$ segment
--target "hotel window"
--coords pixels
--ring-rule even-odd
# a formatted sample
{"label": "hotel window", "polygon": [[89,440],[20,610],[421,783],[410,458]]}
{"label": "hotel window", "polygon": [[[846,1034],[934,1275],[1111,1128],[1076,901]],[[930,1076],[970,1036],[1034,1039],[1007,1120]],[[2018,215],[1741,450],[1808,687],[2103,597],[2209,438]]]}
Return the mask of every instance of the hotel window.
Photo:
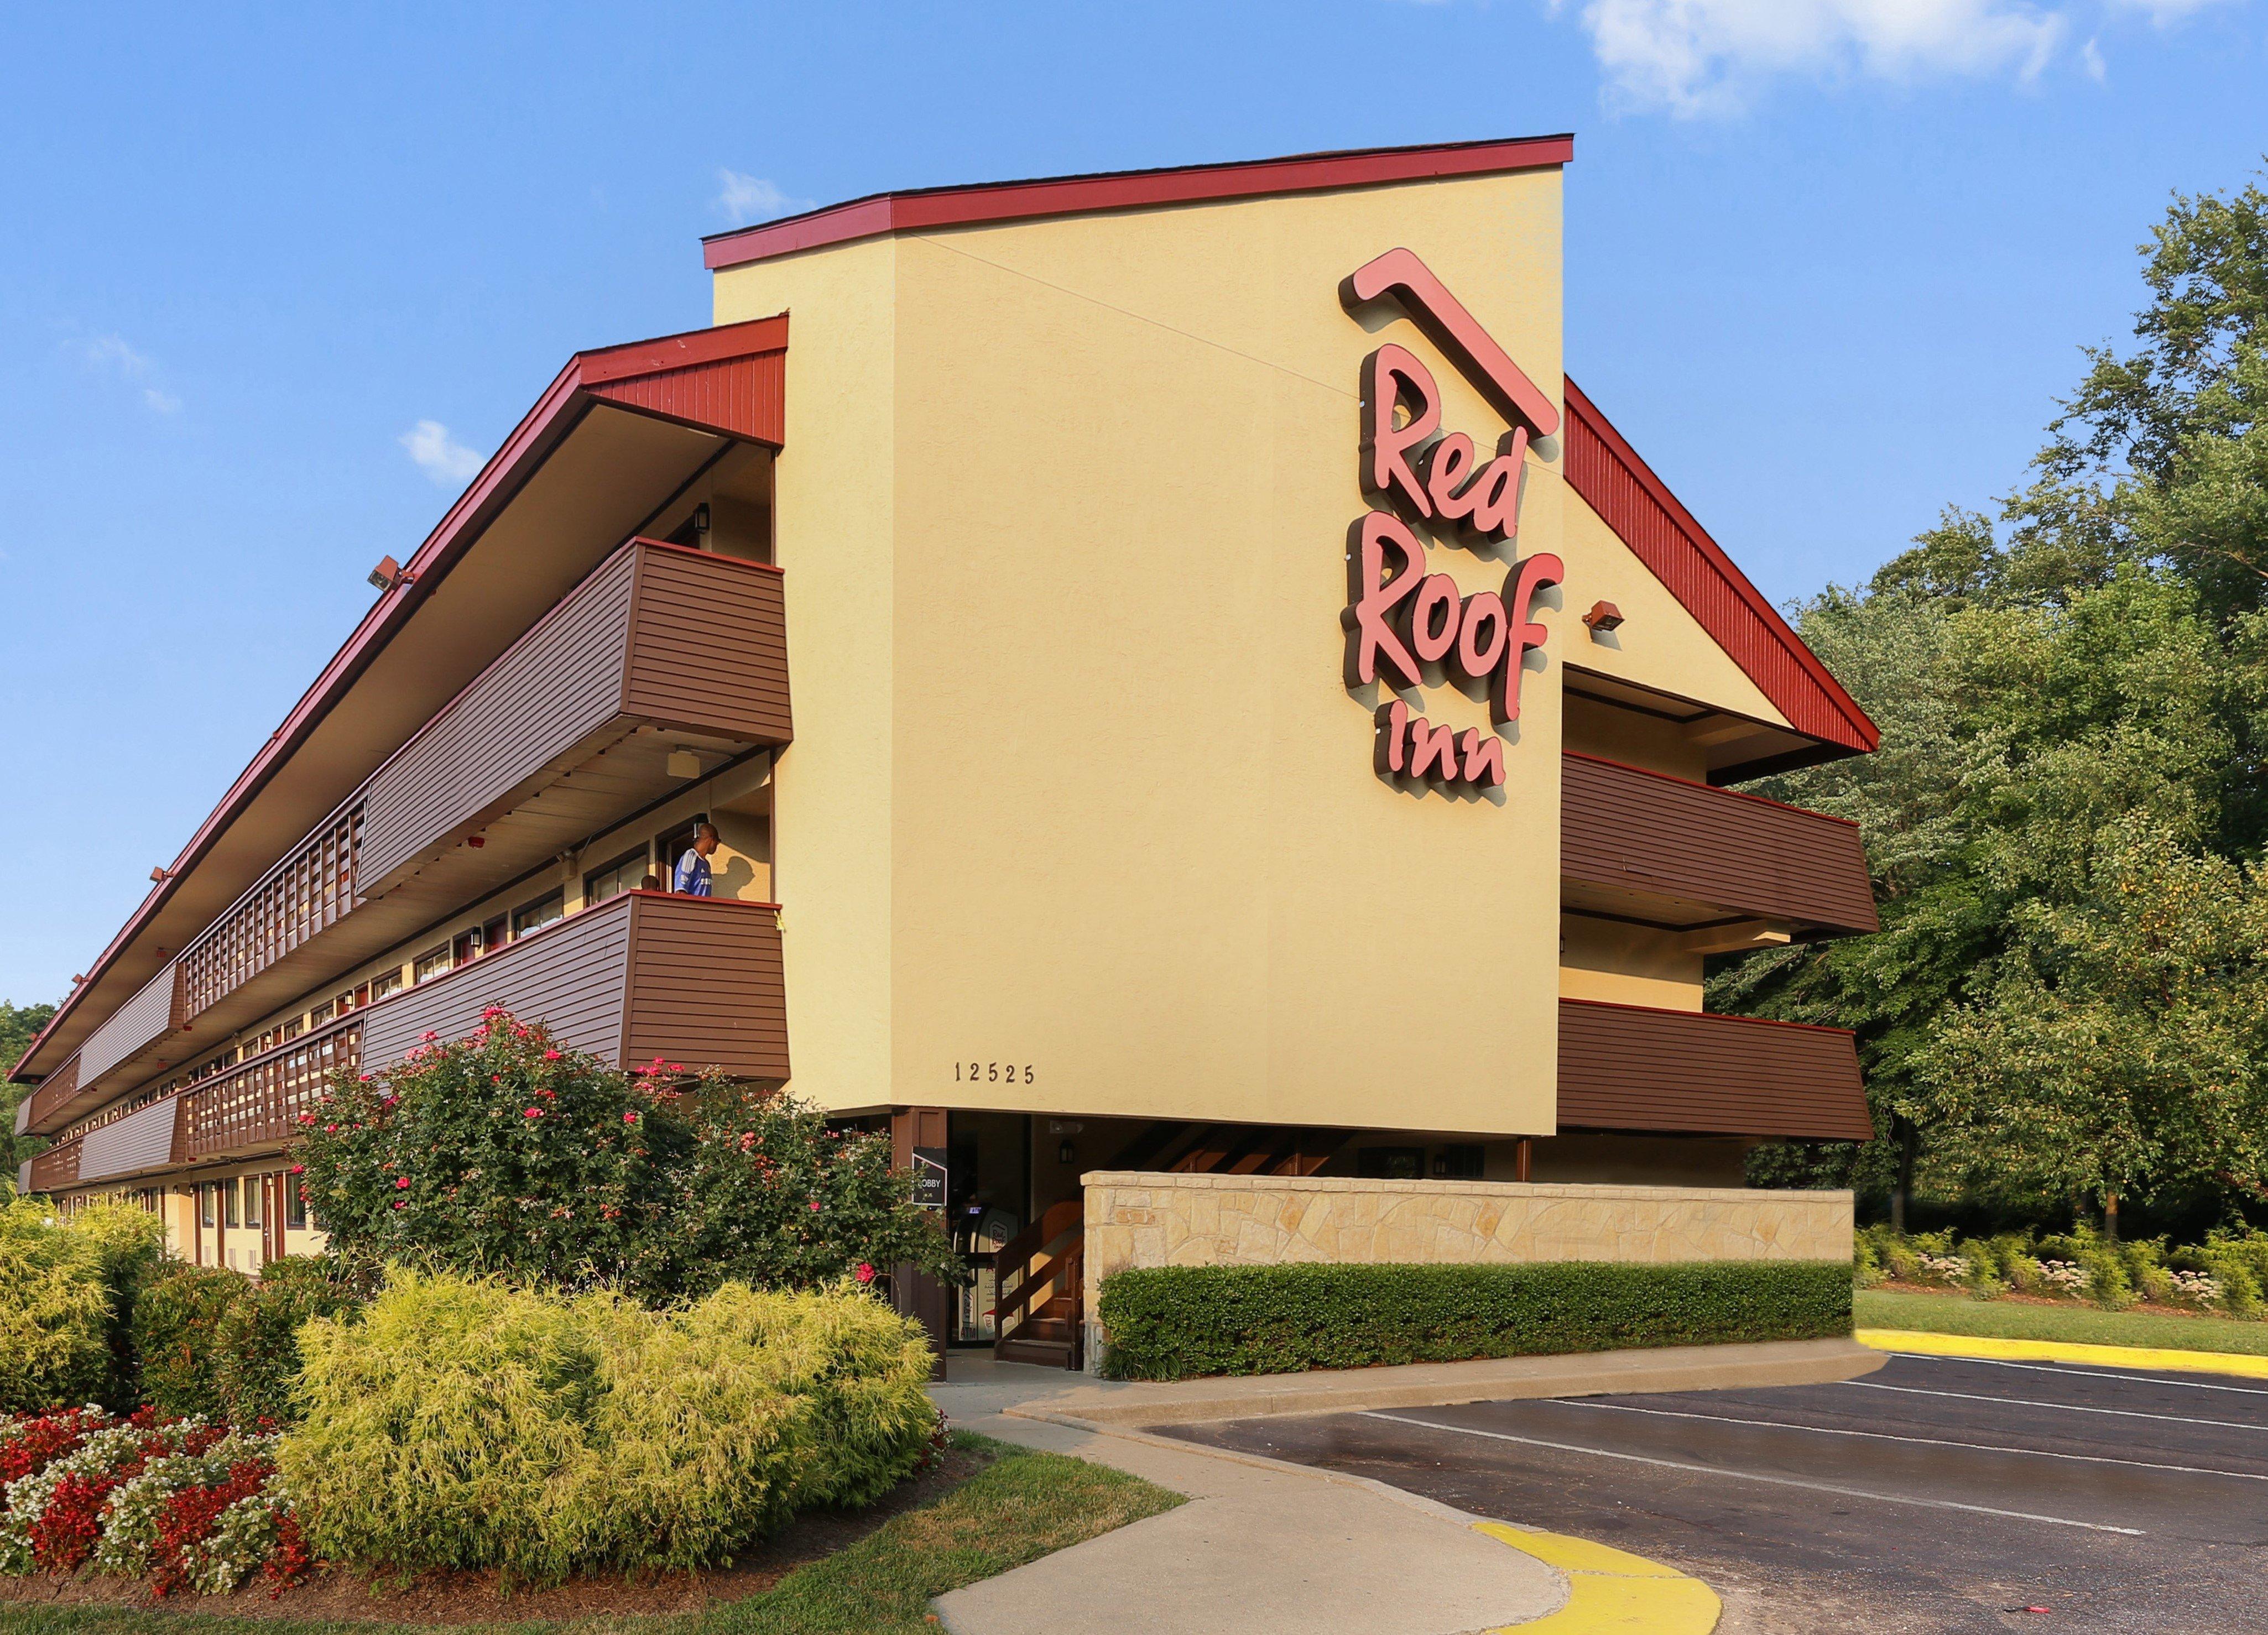
{"label": "hotel window", "polygon": [[650,867],[650,854],[647,847],[641,846],[584,875],[584,896],[585,907],[637,887]]}
{"label": "hotel window", "polygon": [[397,966],[373,976],[368,986],[369,999],[373,1002],[401,990],[403,985],[401,968]]}
{"label": "hotel window", "polygon": [[512,937],[517,938],[563,917],[563,888],[555,890],[513,910],[511,918]]}
{"label": "hotel window", "polygon": [[295,1017],[284,1023],[281,1029],[280,1037],[282,1041],[288,1041],[298,1037],[304,1029],[304,1024],[299,1018]]}
{"label": "hotel window", "polygon": [[216,1200],[218,1189],[217,1182],[200,1184],[197,1189],[199,1203],[199,1217],[202,1228],[211,1229],[216,1226]]}
{"label": "hotel window", "polygon": [[412,981],[420,983],[447,972],[451,968],[451,950],[447,945],[442,945],[418,957],[414,963]]}
{"label": "hotel window", "polygon": [[247,1227],[256,1228],[262,1225],[262,1197],[265,1188],[260,1176],[247,1176],[242,1180],[243,1212]]}
{"label": "hotel window", "polygon": [[216,1183],[222,1193],[223,1217],[225,1226],[233,1229],[239,1226],[239,1193],[237,1181],[232,1178]]}
{"label": "hotel window", "polygon": [[311,1009],[306,1019],[309,1028],[318,1027],[332,1020],[335,1008],[332,1002],[326,1002]]}
{"label": "hotel window", "polygon": [[288,1230],[303,1231],[307,1229],[307,1214],[299,1175],[288,1173],[285,1178],[285,1226]]}

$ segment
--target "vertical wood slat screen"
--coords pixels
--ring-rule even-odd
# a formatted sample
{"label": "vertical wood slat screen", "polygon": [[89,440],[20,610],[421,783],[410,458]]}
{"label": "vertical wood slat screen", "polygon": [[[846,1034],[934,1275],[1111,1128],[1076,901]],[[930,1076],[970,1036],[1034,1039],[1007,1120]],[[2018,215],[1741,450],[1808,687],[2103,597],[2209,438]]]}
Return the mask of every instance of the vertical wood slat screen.
{"label": "vertical wood slat screen", "polygon": [[360,802],[318,830],[181,954],[184,1016],[198,1014],[335,923],[352,907],[363,815]]}
{"label": "vertical wood slat screen", "polygon": [[361,1020],[358,1015],[304,1036],[184,1093],[180,1157],[184,1161],[250,1144],[285,1140],[298,1133],[298,1114],[312,1110],[328,1075],[335,1071],[356,1071],[360,1063]]}

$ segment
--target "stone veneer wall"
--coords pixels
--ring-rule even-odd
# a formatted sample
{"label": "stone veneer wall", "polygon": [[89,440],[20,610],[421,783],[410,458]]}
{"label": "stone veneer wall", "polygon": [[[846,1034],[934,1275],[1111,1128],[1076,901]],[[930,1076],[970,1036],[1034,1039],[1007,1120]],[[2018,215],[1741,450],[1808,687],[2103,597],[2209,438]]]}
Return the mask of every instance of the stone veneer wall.
{"label": "stone veneer wall", "polygon": [[1170,1265],[1262,1265],[1300,1262],[1342,1263],[1510,1263],[1578,1260],[1651,1263],[1777,1258],[1847,1261],[1852,1255],[1853,1195],[1848,1190],[1808,1191],[1091,1171],[1085,1175],[1085,1308],[1088,1367],[1097,1366],[1103,1337],[1096,1315],[1101,1282],[1118,1270]]}

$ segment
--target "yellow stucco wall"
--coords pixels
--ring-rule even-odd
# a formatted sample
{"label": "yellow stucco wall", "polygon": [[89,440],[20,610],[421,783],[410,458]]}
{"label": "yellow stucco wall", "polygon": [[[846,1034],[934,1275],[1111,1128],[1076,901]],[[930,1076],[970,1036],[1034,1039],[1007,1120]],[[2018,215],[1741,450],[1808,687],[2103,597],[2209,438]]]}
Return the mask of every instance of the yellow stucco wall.
{"label": "yellow stucco wall", "polygon": [[[1569,585],[1543,607],[1548,668],[1528,674],[1498,799],[1403,792],[1373,774],[1369,710],[1342,685],[1346,530],[1367,506],[1357,481],[1359,366],[1383,339],[1424,357],[1446,395],[1444,423],[1491,446],[1506,424],[1405,319],[1358,325],[1338,306],[1338,281],[1384,249],[1412,247],[1550,396],[1560,383],[1560,175],[1540,172],[912,234],[726,269],[715,281],[718,322],[790,312],[788,433],[775,474],[798,736],[776,772],[773,838],[797,1092],[838,1110],[905,1103],[1522,1134],[1552,1130],[1558,962],[1559,657],[1592,600],[1622,603],[1634,636],[1603,669],[1774,719],[1758,695],[1610,534],[1571,529],[1553,446],[1532,460],[1517,553],[1433,548],[1427,565],[1469,591],[1501,588],[1512,555],[1561,553]],[[1440,686],[1409,696],[1434,721],[1488,729],[1486,706]]]}

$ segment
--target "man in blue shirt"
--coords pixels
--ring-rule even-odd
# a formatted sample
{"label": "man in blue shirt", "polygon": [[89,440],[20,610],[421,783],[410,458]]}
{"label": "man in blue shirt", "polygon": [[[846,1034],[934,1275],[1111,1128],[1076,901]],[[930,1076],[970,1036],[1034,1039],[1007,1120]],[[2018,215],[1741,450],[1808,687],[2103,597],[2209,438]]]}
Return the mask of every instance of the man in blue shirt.
{"label": "man in blue shirt", "polygon": [[673,889],[679,894],[706,897],[712,895],[711,867],[707,858],[718,846],[718,833],[711,824],[703,822],[698,826],[693,843],[681,857],[674,871]]}

